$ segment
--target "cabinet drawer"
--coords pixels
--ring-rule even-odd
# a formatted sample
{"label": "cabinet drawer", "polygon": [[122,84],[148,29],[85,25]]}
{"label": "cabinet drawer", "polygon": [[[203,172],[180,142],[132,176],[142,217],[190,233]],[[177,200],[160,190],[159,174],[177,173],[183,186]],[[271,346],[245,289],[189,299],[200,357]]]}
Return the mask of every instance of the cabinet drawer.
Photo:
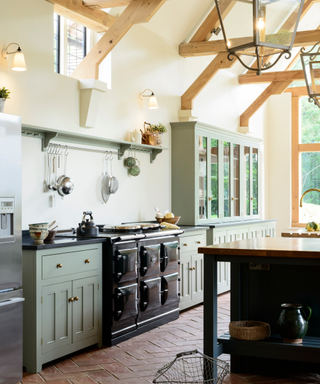
{"label": "cabinet drawer", "polygon": [[95,270],[99,268],[99,251],[93,249],[91,250],[86,250],[75,252],[71,252],[61,253],[53,255],[48,255],[42,256],[42,279],[47,279],[65,276],[88,271]]}
{"label": "cabinet drawer", "polygon": [[206,238],[205,234],[201,234],[197,235],[194,235],[181,237],[180,242],[180,253],[183,253],[193,251],[197,251],[198,247],[207,245],[206,244]]}

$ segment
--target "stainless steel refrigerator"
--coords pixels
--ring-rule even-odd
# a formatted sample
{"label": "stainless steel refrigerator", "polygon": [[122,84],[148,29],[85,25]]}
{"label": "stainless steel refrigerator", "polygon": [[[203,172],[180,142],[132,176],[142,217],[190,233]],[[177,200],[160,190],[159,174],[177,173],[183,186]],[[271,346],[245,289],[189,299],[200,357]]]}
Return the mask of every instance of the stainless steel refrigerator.
{"label": "stainless steel refrigerator", "polygon": [[24,299],[22,289],[22,244],[21,221],[21,117],[0,113],[0,384],[14,384],[22,380],[22,329],[23,315],[22,308]]}

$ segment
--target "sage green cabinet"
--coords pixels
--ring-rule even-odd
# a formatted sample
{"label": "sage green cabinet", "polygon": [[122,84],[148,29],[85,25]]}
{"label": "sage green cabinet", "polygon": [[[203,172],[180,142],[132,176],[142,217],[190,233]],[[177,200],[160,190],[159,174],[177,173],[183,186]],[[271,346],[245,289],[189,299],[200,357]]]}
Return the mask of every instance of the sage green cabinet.
{"label": "sage green cabinet", "polygon": [[203,275],[204,273],[203,254],[198,254],[198,247],[206,245],[206,229],[184,232],[180,237],[180,311],[189,307],[203,302]]}
{"label": "sage green cabinet", "polygon": [[23,282],[25,299],[24,312],[24,331],[23,364],[28,372],[39,372],[42,368],[42,364],[71,353],[94,344],[102,345],[102,245],[98,244],[36,250],[23,250]]}
{"label": "sage green cabinet", "polygon": [[204,225],[222,222],[259,219],[260,213],[260,194],[259,190],[260,180],[260,139],[249,138],[239,133],[225,130],[203,123],[194,121],[188,122],[171,123],[172,131],[172,210],[175,215],[182,216],[178,224],[185,225]]}

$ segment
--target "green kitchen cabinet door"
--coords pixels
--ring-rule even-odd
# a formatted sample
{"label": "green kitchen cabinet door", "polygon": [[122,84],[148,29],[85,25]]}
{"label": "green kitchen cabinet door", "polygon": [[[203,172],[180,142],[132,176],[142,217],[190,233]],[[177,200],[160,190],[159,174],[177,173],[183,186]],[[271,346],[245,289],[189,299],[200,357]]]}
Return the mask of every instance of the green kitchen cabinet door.
{"label": "green kitchen cabinet door", "polygon": [[180,261],[180,309],[184,309],[187,308],[193,304],[191,304],[192,296],[192,286],[191,282],[192,262],[192,258],[189,254],[188,256],[181,256]]}
{"label": "green kitchen cabinet door", "polygon": [[194,254],[192,257],[192,272],[191,270],[192,276],[192,300],[196,302],[202,302],[203,300],[203,284],[204,268],[203,270],[204,263],[204,259],[203,254]]}
{"label": "green kitchen cabinet door", "polygon": [[90,277],[72,281],[73,303],[72,302],[73,325],[73,341],[74,343],[87,338],[94,336],[98,334],[99,305],[98,294],[98,276]]}
{"label": "green kitchen cabinet door", "polygon": [[43,287],[42,296],[42,333],[42,352],[45,353],[64,347],[72,343],[71,324],[71,307],[72,303],[70,300],[71,296],[71,282],[61,283]]}

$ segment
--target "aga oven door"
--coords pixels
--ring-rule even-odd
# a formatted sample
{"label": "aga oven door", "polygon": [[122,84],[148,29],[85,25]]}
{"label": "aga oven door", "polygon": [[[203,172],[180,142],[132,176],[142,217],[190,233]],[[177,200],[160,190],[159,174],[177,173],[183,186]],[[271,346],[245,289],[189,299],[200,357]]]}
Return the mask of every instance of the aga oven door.
{"label": "aga oven door", "polygon": [[177,305],[179,305],[180,298],[179,287],[179,281],[178,272],[162,276],[161,279],[161,289],[162,295],[161,300],[163,308],[167,311],[168,310],[177,308]]}
{"label": "aga oven door", "polygon": [[132,248],[122,249],[116,249],[113,257],[114,263],[114,274],[113,272],[114,281],[117,283],[121,282],[122,283],[129,281],[136,280],[138,276],[137,274],[138,250],[137,246]]}
{"label": "aga oven door", "polygon": [[171,242],[170,239],[169,239],[161,244],[161,272],[167,272],[170,270],[178,269],[179,267],[179,242],[180,241],[175,238],[173,238]]}
{"label": "aga oven door", "polygon": [[158,315],[162,313],[161,294],[161,277],[157,277],[155,278],[141,281],[140,286],[140,310],[139,315],[138,322],[143,321]]}
{"label": "aga oven door", "polygon": [[152,275],[156,275],[160,273],[160,264],[161,248],[161,244],[149,244],[152,242],[150,241],[146,242],[142,242],[140,249],[140,277],[147,277]]}
{"label": "aga oven door", "polygon": [[124,330],[129,327],[136,327],[136,321],[138,313],[137,303],[138,289],[138,283],[117,287],[114,289],[113,310],[113,323],[112,332],[122,330]]}

